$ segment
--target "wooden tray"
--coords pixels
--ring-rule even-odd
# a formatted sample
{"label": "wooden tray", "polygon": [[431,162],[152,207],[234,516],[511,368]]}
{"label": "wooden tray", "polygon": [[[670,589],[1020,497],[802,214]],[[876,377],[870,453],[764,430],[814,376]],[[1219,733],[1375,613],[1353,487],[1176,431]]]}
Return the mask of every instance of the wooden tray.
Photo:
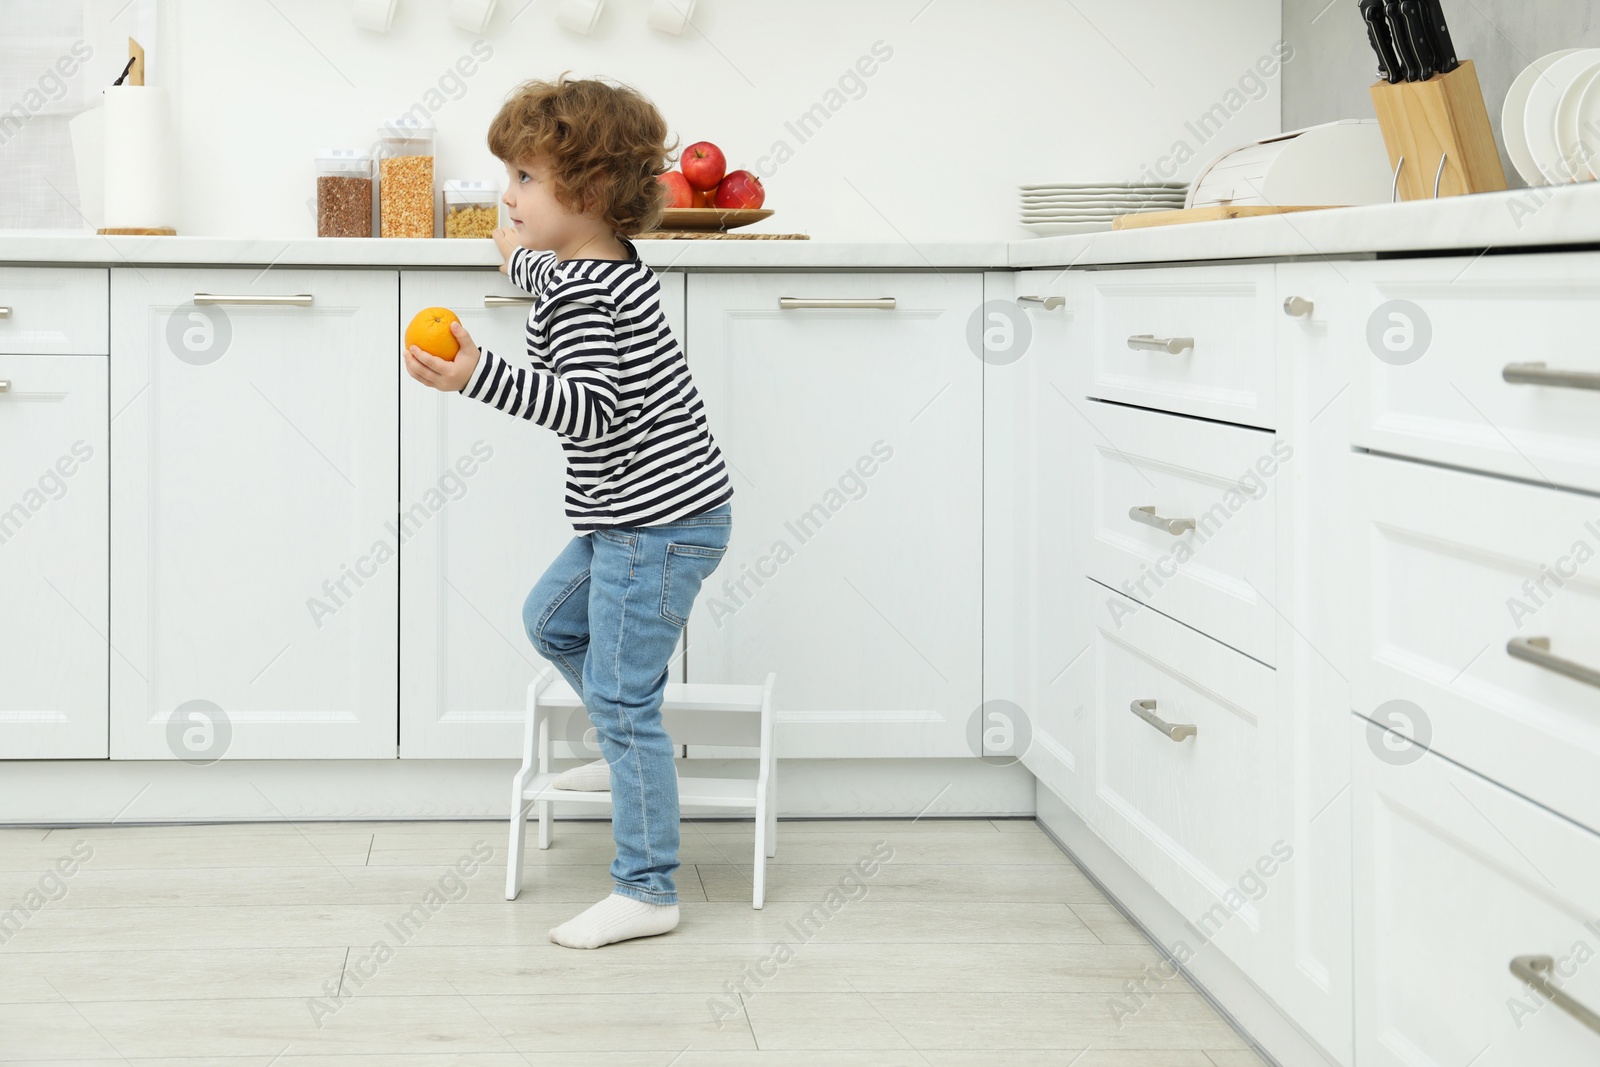
{"label": "wooden tray", "polygon": [[810,240],[809,235],[792,233],[739,233],[714,231],[654,230],[635,235],[630,239],[689,240],[725,240],[756,241],[789,240]]}
{"label": "wooden tray", "polygon": [[769,217],[775,212],[771,209],[667,208],[657,229],[664,230],[693,231],[724,231],[752,224]]}
{"label": "wooden tray", "polygon": [[1144,212],[1122,215],[1115,218],[1112,225],[1114,230],[1123,230],[1235,218],[1250,217],[1329,209],[1338,205],[1288,206],[1239,206],[1216,205],[1202,208],[1155,212]]}

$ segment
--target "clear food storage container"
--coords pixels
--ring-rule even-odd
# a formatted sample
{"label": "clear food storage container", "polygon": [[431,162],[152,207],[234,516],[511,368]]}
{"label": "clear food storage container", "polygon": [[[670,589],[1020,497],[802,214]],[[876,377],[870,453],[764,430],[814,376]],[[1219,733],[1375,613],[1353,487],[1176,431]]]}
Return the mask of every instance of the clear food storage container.
{"label": "clear food storage container", "polygon": [[355,149],[323,148],[315,155],[317,198],[317,237],[357,237],[368,238],[372,236],[373,180],[373,162],[371,156]]}
{"label": "clear food storage container", "polygon": [[435,128],[432,123],[408,115],[380,128],[379,194],[380,200],[380,233],[382,237],[431,238],[435,235],[435,202],[433,185]]}
{"label": "clear food storage container", "polygon": [[443,189],[444,213],[444,233],[446,238],[491,238],[499,222],[499,198],[497,185],[490,181],[446,180]]}

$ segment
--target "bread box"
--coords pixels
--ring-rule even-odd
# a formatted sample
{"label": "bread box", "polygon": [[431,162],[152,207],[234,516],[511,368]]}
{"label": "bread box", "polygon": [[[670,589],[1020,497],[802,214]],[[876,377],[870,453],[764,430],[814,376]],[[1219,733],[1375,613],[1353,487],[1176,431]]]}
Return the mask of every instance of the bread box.
{"label": "bread box", "polygon": [[1376,120],[1341,120],[1293,131],[1231,149],[1213,159],[1192,182],[1186,207],[1190,209],[1218,206],[1309,206],[1370,204],[1390,201],[1393,177],[1381,128]]}

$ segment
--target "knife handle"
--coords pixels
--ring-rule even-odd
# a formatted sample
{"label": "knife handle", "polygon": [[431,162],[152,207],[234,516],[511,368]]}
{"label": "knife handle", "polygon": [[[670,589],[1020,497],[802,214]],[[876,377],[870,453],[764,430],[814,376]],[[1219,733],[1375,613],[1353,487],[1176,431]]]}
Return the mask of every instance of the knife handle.
{"label": "knife handle", "polygon": [[1366,26],[1371,46],[1379,62],[1378,77],[1393,85],[1401,80],[1401,73],[1388,32],[1388,27],[1383,12],[1383,0],[1361,0],[1360,7],[1361,15]]}
{"label": "knife handle", "polygon": [[1409,82],[1417,80],[1417,61],[1409,42],[1406,24],[1401,9],[1401,0],[1385,0],[1384,7],[1385,19],[1402,79]]}
{"label": "knife handle", "polygon": [[1430,42],[1433,49],[1435,65],[1439,73],[1448,73],[1456,69],[1461,65],[1456,53],[1446,18],[1439,0],[1422,0],[1423,16],[1429,30]]}
{"label": "knife handle", "polygon": [[1400,0],[1400,10],[1405,26],[1405,35],[1411,44],[1411,50],[1416,62],[1414,80],[1425,81],[1434,75],[1436,67],[1431,35],[1424,19],[1421,0]]}

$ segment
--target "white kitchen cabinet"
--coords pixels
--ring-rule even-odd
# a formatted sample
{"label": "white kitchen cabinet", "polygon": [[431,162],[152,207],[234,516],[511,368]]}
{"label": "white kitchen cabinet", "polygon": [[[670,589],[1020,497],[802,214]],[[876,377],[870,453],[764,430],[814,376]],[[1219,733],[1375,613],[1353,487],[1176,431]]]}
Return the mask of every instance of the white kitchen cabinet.
{"label": "white kitchen cabinet", "polygon": [[1352,351],[1355,440],[1362,447],[1549,484],[1600,492],[1600,353],[1594,339],[1594,310],[1600,300],[1600,258],[1589,253],[1382,260],[1342,265],[1358,287]]}
{"label": "white kitchen cabinet", "polygon": [[1276,630],[1277,704],[1283,711],[1270,756],[1268,817],[1274,837],[1291,842],[1295,857],[1281,871],[1263,908],[1263,934],[1271,943],[1265,987],[1289,1016],[1340,1064],[1352,1064],[1350,762],[1347,719],[1351,703],[1352,485],[1349,405],[1350,354],[1362,335],[1347,263],[1309,262],[1277,265],[1276,324],[1277,447],[1282,458],[1267,501],[1276,518],[1274,613],[1280,618]]}
{"label": "white kitchen cabinet", "polygon": [[[1091,716],[1087,714],[1091,680],[1089,608],[1082,579],[1084,571],[1087,423],[1081,358],[1085,343],[1085,277],[1079,272],[1043,270],[985,277],[987,303],[993,308],[993,353],[985,365],[984,712],[981,724],[986,755],[1004,760],[1020,748],[1022,763],[1060,796],[1076,804],[1087,800]],[[994,303],[1011,299],[1011,308]]]}
{"label": "white kitchen cabinet", "polygon": [[0,354],[49,354],[104,355],[108,352],[108,272],[105,268],[0,266]]}
{"label": "white kitchen cabinet", "polygon": [[1600,1060],[1600,1033],[1519,978],[1512,968],[1526,968],[1530,957],[1547,957],[1554,986],[1581,1009],[1600,1013],[1600,911],[1600,838],[1431,752],[1391,747],[1366,719],[1350,717],[1351,747],[1355,755],[1355,860],[1356,1062],[1363,1067],[1469,1064],[1478,1067],[1589,1067]]}
{"label": "white kitchen cabinet", "polygon": [[1091,827],[1190,922],[1195,938],[1185,947],[1195,953],[1213,944],[1259,983],[1268,975],[1271,946],[1263,937],[1264,909],[1275,904],[1273,879],[1293,857],[1292,844],[1277,837],[1266,805],[1273,768],[1268,758],[1283,712],[1274,704],[1274,670],[1114,591],[1094,583],[1093,647],[1094,791],[1085,815]]}
{"label": "white kitchen cabinet", "polygon": [[1600,673],[1600,593],[1590,561],[1600,546],[1600,505],[1589,495],[1368,454],[1357,458],[1357,617],[1361,622],[1354,709],[1372,718],[1412,720],[1418,737],[1432,749],[1595,830],[1600,830]]}
{"label": "white kitchen cabinet", "polygon": [[[406,537],[401,555],[401,756],[421,758],[507,758],[521,743],[527,686],[534,674],[549,668],[524,631],[522,609],[529,590],[575,533],[564,511],[565,464],[557,435],[545,428],[497,410],[477,400],[431,390],[412,380],[398,362],[401,395],[401,519]],[[402,322],[427,305],[454,308],[477,343],[508,359],[523,359],[530,297],[497,271],[403,271],[401,277]],[[683,337],[684,276],[670,272],[658,274],[663,311],[675,335]]]}
{"label": "white kitchen cabinet", "polygon": [[1284,460],[1284,447],[1272,433],[1116,404],[1088,402],[1095,433],[1083,461],[1088,469],[1084,506],[1091,526],[1087,573],[1097,580],[1271,666],[1276,658],[1275,573],[1273,490]]}
{"label": "white kitchen cabinet", "polygon": [[1271,264],[1219,264],[1187,267],[1093,271],[1090,278],[1093,344],[1089,354],[1089,394],[1098,398],[1267,429],[1275,427],[1274,269]]}
{"label": "white kitchen cabinet", "polygon": [[399,327],[396,271],[126,267],[112,270],[111,443],[112,492],[111,756],[124,759],[392,758],[396,753],[398,558],[400,539],[396,531]]}
{"label": "white kitchen cabinet", "polygon": [[[982,702],[982,362],[966,338],[982,298],[982,277],[974,273],[862,273],[698,274],[688,278],[687,348],[690,366],[733,477],[733,536],[725,559],[702,591],[688,627],[687,670],[689,681],[746,682],[778,672],[779,752],[784,757],[971,756],[966,733]],[[784,298],[821,302],[824,306],[785,306]]]}
{"label": "white kitchen cabinet", "polygon": [[0,759],[83,759],[107,756],[108,658],[108,532],[107,361],[104,356],[0,355],[0,598]]}

